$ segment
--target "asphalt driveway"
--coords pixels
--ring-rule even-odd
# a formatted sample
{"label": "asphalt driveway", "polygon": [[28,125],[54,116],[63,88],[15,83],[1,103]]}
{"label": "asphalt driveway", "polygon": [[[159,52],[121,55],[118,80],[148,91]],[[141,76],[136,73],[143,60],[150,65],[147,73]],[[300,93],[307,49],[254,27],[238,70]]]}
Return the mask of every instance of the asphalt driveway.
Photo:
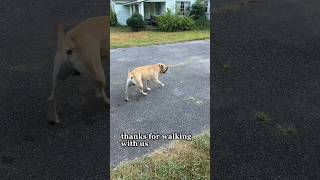
{"label": "asphalt driveway", "polygon": [[[229,0],[225,1],[217,0],[214,2],[216,7],[213,22],[213,37],[214,82],[213,104],[211,110],[213,114],[211,128],[214,134],[212,138],[214,143],[213,173],[217,179],[320,179],[319,167],[320,151],[319,147],[320,121],[320,70],[320,22],[320,0],[265,0],[247,1]],[[260,121],[256,118],[256,112],[266,112],[272,120]]]}
{"label": "asphalt driveway", "polygon": [[[110,127],[111,131],[110,140],[111,156],[110,163],[113,167],[123,161],[131,160],[144,155],[165,144],[169,144],[169,141],[149,141],[150,147],[122,147],[120,143],[120,134],[125,133],[129,134],[148,133],[161,134],[174,132],[188,134],[197,134],[209,128],[209,124],[210,82],[209,41],[193,41],[191,42],[143,47],[118,49],[111,50],[110,77],[110,88],[111,104]],[[146,97],[142,95],[132,88],[129,95],[130,101],[125,103],[124,98],[124,93],[127,74],[128,69],[132,70],[135,67],[145,65],[154,64],[159,62],[176,66],[170,68],[160,79],[166,86],[161,87],[155,83],[151,85],[151,90]]]}
{"label": "asphalt driveway", "polygon": [[105,15],[107,10],[106,1],[89,1],[85,0],[71,1],[58,0],[54,1],[45,0],[39,1],[3,0],[0,6],[1,13],[0,18],[0,110],[0,179],[106,179],[108,171],[107,163],[109,158],[108,150],[109,142],[108,114],[106,110],[102,111],[98,110],[94,98],[94,90],[88,86],[88,82],[82,77],[71,78],[64,84],[61,96],[62,101],[59,105],[59,112],[62,124],[55,126],[49,125],[46,120],[47,105],[46,101],[51,87],[51,77],[54,53],[56,46],[56,31],[59,23],[65,24],[67,30],[82,20],[91,17]]}

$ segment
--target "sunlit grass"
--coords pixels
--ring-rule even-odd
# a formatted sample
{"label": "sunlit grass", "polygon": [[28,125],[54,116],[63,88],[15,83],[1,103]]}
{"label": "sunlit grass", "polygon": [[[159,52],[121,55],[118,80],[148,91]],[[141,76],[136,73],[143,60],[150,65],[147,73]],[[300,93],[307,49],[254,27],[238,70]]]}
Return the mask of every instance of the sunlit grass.
{"label": "sunlit grass", "polygon": [[131,162],[120,165],[111,171],[111,179],[131,180],[166,179],[178,180],[179,179],[210,179],[210,135],[208,131],[207,131],[195,137],[194,137],[192,141],[182,141],[175,144],[171,147],[165,150],[153,153],[151,155],[143,157]]}
{"label": "sunlit grass", "polygon": [[182,42],[196,40],[205,40],[210,38],[210,30],[195,30],[191,31],[171,32],[149,31],[131,32],[129,28],[128,28],[124,26],[122,27],[111,27],[110,36],[111,34],[111,48],[122,48],[131,47],[144,46],[160,44]]}

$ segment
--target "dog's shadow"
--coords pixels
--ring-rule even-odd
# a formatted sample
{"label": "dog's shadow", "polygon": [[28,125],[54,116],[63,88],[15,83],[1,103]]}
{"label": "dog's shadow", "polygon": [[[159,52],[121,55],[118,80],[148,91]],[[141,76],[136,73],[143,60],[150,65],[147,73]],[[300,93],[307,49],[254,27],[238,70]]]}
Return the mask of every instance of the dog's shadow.
{"label": "dog's shadow", "polygon": [[[110,117],[104,114],[109,113],[109,105],[107,105],[103,102],[102,98],[97,98],[94,92],[94,88],[90,86],[85,85],[86,83],[90,84],[91,82],[85,79],[81,77],[73,77],[73,82],[67,82],[68,80],[64,82],[64,87],[67,92],[61,94],[58,98],[59,99],[58,104],[58,110],[61,114],[60,119],[62,123],[68,119],[72,119],[73,123],[80,124],[84,124],[89,126],[93,125],[101,120],[101,118],[97,118],[97,115],[105,115],[102,117]],[[106,94],[109,95],[109,87],[106,87]]]}
{"label": "dog's shadow", "polygon": [[[161,87],[160,85],[153,83],[148,86],[151,88],[151,91],[146,91],[146,88],[144,88],[144,92],[145,92],[149,95],[144,95],[139,92],[139,89],[134,87],[135,86],[130,87],[129,94],[129,101],[125,101],[124,98],[124,91],[119,94],[117,100],[116,106],[120,106],[129,104],[131,103],[148,101],[148,99],[150,99],[155,98],[153,97],[157,95],[157,93],[161,92],[161,88],[165,88],[166,87]],[[112,102],[111,101],[111,106],[114,106]]]}
{"label": "dog's shadow", "polygon": [[[102,114],[109,113],[110,105],[108,105],[104,103],[102,98],[90,98],[92,99],[87,99],[87,100],[81,107],[80,105],[81,115],[81,120],[84,124],[89,126],[94,124],[100,120],[97,118],[95,118],[97,114]],[[106,117],[108,116],[103,116]]]}
{"label": "dog's shadow", "polygon": [[91,94],[89,95],[82,96],[82,102],[80,99],[77,103],[77,101],[73,99],[71,105],[69,104],[60,104],[59,107],[64,107],[62,113],[60,110],[61,116],[60,118],[63,124],[64,121],[68,121],[68,119],[73,119],[70,121],[74,121],[74,123],[79,124],[83,124],[89,126],[91,126],[101,121],[101,118],[97,118],[97,115],[103,115],[103,117],[109,117],[105,114],[109,113],[109,109],[110,105],[106,105],[103,101],[102,98],[98,98]]}

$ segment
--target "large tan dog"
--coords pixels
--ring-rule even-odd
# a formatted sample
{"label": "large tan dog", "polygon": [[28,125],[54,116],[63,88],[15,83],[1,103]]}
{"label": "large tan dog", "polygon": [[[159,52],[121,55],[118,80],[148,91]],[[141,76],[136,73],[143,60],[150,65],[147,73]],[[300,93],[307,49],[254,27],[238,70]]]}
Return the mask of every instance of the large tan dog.
{"label": "large tan dog", "polygon": [[83,75],[91,80],[94,84],[96,88],[96,93],[97,97],[101,97],[106,104],[110,103],[105,93],[106,83],[104,64],[106,58],[109,53],[109,42],[107,42],[109,31],[109,16],[102,16],[88,19],[80,23],[65,34],[64,33],[64,25],[59,25],[57,35],[57,49],[54,60],[53,77],[53,84],[49,100],[48,114],[47,114],[49,122],[54,123],[59,123],[60,121],[56,109],[56,104],[57,88],[63,80],[72,75]]}
{"label": "large tan dog", "polygon": [[164,86],[164,85],[159,79],[159,75],[165,73],[168,69],[168,65],[162,64],[163,63],[159,63],[157,64],[144,66],[138,67],[133,70],[128,72],[127,83],[126,81],[125,100],[127,101],[129,100],[128,95],[128,88],[133,85],[136,86],[143,95],[147,95],[148,94],[143,91],[144,87],[143,82],[146,81],[146,90],[149,91],[152,89],[148,87],[148,83],[150,80],[158,83],[162,86]]}

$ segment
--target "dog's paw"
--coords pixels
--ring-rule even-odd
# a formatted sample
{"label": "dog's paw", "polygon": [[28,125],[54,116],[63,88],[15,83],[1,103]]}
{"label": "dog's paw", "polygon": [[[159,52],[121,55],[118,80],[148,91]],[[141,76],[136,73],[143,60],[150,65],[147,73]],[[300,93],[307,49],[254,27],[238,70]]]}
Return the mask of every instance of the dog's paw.
{"label": "dog's paw", "polygon": [[164,87],[165,86],[162,82],[161,86]]}
{"label": "dog's paw", "polygon": [[152,89],[148,87],[148,88],[145,89],[148,91],[150,91]]}
{"label": "dog's paw", "polygon": [[147,94],[148,93],[143,93],[145,92],[141,93],[146,96]]}
{"label": "dog's paw", "polygon": [[60,122],[59,118],[57,117],[53,118],[48,118],[48,123],[54,125],[55,124],[59,124]]}
{"label": "dog's paw", "polygon": [[51,111],[50,110],[47,114],[47,120],[49,124],[59,124],[60,123],[60,119],[59,119],[58,115]]}
{"label": "dog's paw", "polygon": [[110,99],[106,97],[103,97],[103,101],[105,105],[110,105]]}

